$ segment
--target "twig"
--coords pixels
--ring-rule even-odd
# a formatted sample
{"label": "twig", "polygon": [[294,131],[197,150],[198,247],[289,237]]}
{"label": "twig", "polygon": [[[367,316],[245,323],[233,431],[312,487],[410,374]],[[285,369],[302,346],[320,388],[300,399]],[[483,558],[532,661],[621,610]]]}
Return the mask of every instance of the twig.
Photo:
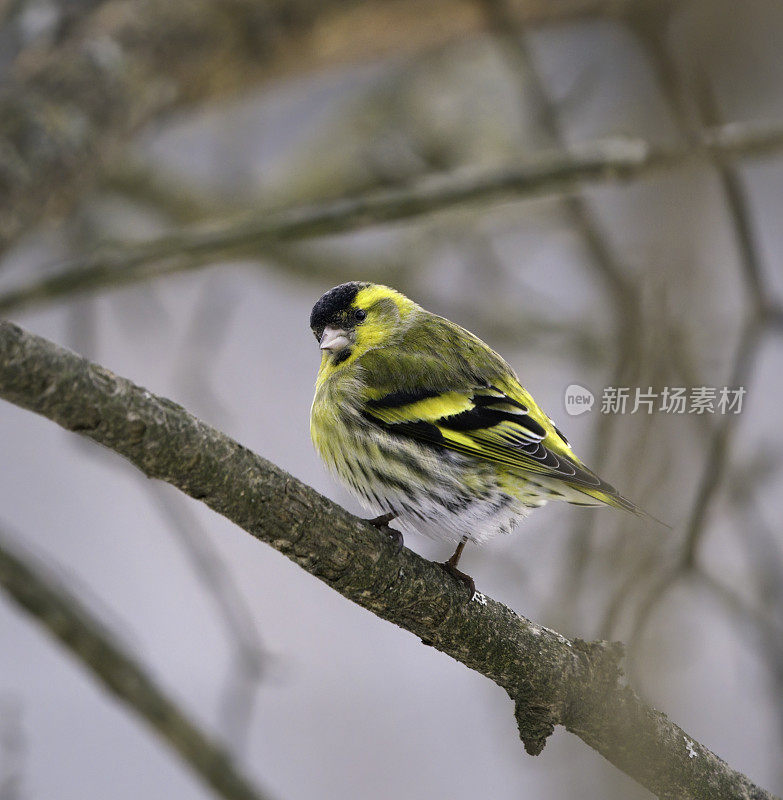
{"label": "twig", "polygon": [[404,548],[400,552],[383,534],[260,457],[188,414],[185,409],[10,323],[0,321],[0,397],[42,415],[123,455],[146,475],[168,481],[269,544],[355,603],[402,627],[502,686],[514,700],[520,736],[529,754],[540,753],[555,724],[561,724],[657,795],[685,800],[738,800],[749,797],[771,800],[772,795],[756,787],[661,714],[643,703],[621,679],[622,645],[569,639],[522,617],[492,599],[479,595],[469,602],[462,584],[454,581],[438,566]]}
{"label": "twig", "polygon": [[23,556],[3,536],[0,540],[0,585],[9,597],[34,618],[56,638],[113,694],[137,714],[168,743],[205,783],[226,800],[262,800],[266,795],[238,770],[227,753],[200,730],[135,661],[107,632],[81,603],[28,556]]}
{"label": "twig", "polygon": [[730,587],[703,568],[694,568],[693,577],[717,599],[736,619],[743,631],[754,630],[759,633],[763,641],[776,645],[780,640],[782,631],[780,625],[763,614],[763,612],[751,606]]}

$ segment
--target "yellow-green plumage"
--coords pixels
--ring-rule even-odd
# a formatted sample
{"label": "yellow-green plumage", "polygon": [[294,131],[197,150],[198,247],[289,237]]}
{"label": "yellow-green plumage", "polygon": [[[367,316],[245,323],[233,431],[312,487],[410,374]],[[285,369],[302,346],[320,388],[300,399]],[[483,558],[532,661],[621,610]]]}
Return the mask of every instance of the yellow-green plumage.
{"label": "yellow-green plumage", "polygon": [[553,499],[587,505],[606,505],[644,514],[581,463],[559,431],[520,384],[511,367],[487,345],[462,327],[427,311],[389,287],[356,282],[334,287],[315,304],[310,325],[324,348],[311,414],[311,434],[315,447],[329,468],[374,512],[395,514],[400,525],[443,539],[482,541],[497,533],[509,531],[528,510]]}

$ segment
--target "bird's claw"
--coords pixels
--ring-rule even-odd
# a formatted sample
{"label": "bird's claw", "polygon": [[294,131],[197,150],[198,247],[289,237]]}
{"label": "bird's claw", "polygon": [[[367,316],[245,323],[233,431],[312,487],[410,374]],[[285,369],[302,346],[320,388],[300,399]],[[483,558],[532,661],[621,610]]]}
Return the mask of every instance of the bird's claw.
{"label": "bird's claw", "polygon": [[396,553],[400,552],[404,545],[404,539],[403,534],[399,531],[390,527],[388,523],[396,517],[391,513],[387,513],[367,521],[372,525],[389,536],[395,548]]}
{"label": "bird's claw", "polygon": [[388,523],[394,519],[396,515],[393,513],[387,513],[368,520],[369,524],[370,524],[377,528],[381,528],[388,527]]}
{"label": "bird's claw", "polygon": [[444,562],[440,562],[440,566],[451,576],[462,583],[468,588],[471,599],[473,598],[476,593],[475,583],[472,577],[460,570],[449,561]]}
{"label": "bird's claw", "polygon": [[397,553],[401,552],[404,546],[404,538],[402,533],[395,529],[386,526],[383,528],[379,528],[389,535]]}

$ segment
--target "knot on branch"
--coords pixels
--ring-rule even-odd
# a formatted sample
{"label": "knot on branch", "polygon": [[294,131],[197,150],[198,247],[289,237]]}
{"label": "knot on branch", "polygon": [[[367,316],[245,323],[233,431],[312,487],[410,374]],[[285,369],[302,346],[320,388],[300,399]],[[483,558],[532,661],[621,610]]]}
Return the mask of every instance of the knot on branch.
{"label": "knot on branch", "polygon": [[543,751],[547,738],[553,733],[555,724],[565,724],[570,730],[578,720],[591,712],[595,704],[615,691],[623,674],[621,663],[625,654],[625,648],[622,642],[588,641],[575,639],[570,644],[575,657],[571,665],[566,667],[558,677],[544,676],[527,677],[520,681],[515,691],[515,714],[521,739],[528,754],[537,755]]}
{"label": "knot on branch", "polygon": [[551,681],[545,678],[535,682],[525,679],[518,684],[515,697],[515,713],[520,737],[527,753],[534,756],[539,754],[543,751],[547,738],[554,732],[554,727],[558,722],[558,706],[556,689]]}

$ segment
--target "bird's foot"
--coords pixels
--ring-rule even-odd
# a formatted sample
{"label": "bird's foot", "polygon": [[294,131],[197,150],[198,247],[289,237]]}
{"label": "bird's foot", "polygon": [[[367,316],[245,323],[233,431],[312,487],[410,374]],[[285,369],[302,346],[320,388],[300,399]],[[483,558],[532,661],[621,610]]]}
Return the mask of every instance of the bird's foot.
{"label": "bird's foot", "polygon": [[460,570],[450,561],[442,562],[439,564],[447,573],[465,585],[469,591],[471,599],[476,595],[476,590],[475,583],[472,577]]}
{"label": "bird's foot", "polygon": [[389,536],[398,554],[404,546],[404,539],[401,532],[390,527],[388,523],[394,519],[396,515],[392,513],[387,513],[367,521],[372,525]]}
{"label": "bird's foot", "polygon": [[377,528],[381,528],[388,527],[388,523],[395,519],[396,515],[390,512],[371,519],[367,521],[372,525]]}

